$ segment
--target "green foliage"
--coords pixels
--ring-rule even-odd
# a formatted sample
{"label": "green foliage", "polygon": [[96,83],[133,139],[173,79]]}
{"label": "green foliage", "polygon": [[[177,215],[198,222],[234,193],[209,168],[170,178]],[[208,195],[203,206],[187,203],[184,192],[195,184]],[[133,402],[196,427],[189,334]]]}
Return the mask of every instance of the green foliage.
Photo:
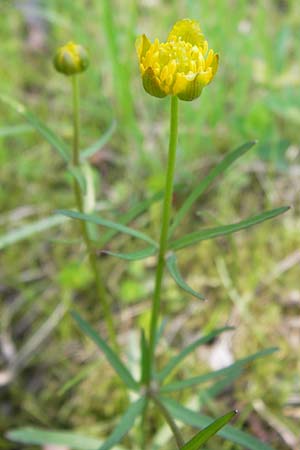
{"label": "green foliage", "polygon": [[25,427],[9,431],[6,437],[12,441],[24,444],[30,444],[42,446],[47,445],[65,446],[75,450],[82,450],[83,447],[87,450],[97,450],[101,444],[99,440],[95,438],[88,437],[72,432],[51,431],[28,427]]}
{"label": "green foliage", "polygon": [[237,411],[232,411],[234,412],[230,412],[216,420],[201,431],[197,434],[188,442],[182,447],[182,450],[197,450],[204,444],[221,429],[236,415]]}

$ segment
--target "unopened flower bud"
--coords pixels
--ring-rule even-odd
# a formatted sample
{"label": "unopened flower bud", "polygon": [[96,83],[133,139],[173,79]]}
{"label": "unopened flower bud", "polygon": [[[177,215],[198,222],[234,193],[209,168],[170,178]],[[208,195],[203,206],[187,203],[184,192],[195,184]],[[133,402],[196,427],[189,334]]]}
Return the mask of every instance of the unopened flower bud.
{"label": "unopened flower bud", "polygon": [[87,51],[80,45],[73,43],[75,42],[70,42],[65,45],[59,48],[56,53],[53,61],[55,69],[59,72],[69,76],[69,75],[73,75],[78,74],[86,70],[89,64],[89,60]]}

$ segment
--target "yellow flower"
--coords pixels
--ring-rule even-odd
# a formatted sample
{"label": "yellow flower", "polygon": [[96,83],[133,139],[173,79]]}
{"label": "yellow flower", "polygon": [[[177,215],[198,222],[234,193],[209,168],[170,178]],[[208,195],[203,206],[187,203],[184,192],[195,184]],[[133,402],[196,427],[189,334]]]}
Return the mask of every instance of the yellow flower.
{"label": "yellow flower", "polygon": [[86,70],[89,64],[89,60],[87,52],[81,45],[76,44],[73,42],[68,42],[67,44],[59,48],[58,49],[53,60],[54,66],[57,71],[66,75],[74,75],[82,72]]}
{"label": "yellow flower", "polygon": [[167,42],[161,44],[157,38],[152,44],[144,34],[137,39],[136,45],[144,89],[151,95],[157,97],[162,98],[168,95],[177,96],[180,100],[191,101],[200,96],[203,88],[211,82],[217,72],[219,56],[212,50],[208,50],[208,44],[201,31],[199,24],[195,21],[188,19],[184,19],[177,22],[174,26],[168,37]]}

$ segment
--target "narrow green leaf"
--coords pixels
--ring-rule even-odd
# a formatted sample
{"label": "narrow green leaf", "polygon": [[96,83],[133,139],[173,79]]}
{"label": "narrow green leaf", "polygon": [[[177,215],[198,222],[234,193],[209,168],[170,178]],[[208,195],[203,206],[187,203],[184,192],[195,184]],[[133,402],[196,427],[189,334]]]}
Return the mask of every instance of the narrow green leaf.
{"label": "narrow green leaf", "polygon": [[112,350],[95,330],[76,312],[72,312],[71,314],[79,326],[82,331],[93,340],[96,344],[102,351],[111,365],[119,376],[128,387],[130,389],[135,390],[135,391],[139,389],[139,385],[134,379],[131,374],[126,367],[119,358],[117,354]]}
{"label": "narrow green leaf", "polygon": [[[129,223],[145,211],[154,203],[162,199],[163,197],[163,192],[159,192],[154,195],[148,199],[144,200],[140,202],[134,206],[127,212],[120,217],[118,217],[118,222],[123,225],[127,225]],[[117,230],[109,230],[103,234],[99,242],[99,246],[102,247],[108,243],[118,232]]]}
{"label": "narrow green leaf", "polygon": [[250,141],[241,146],[227,155],[225,157],[218,165],[214,167],[211,171],[196,187],[188,197],[183,204],[175,216],[169,232],[169,237],[172,235],[176,227],[179,225],[183,218],[194,203],[205,191],[214,180],[217,176],[224,172],[239,158],[252,148],[258,141]]}
{"label": "narrow green leaf", "polygon": [[104,444],[99,447],[99,450],[108,450],[110,449],[120,442],[123,437],[127,434],[134,424],[136,419],[142,412],[146,404],[146,400],[144,396],[139,399],[131,404],[110,436],[104,443]]}
{"label": "narrow green leaf", "polygon": [[81,151],[80,159],[83,161],[91,157],[97,152],[103,148],[110,139],[114,133],[116,129],[117,124],[115,120],[113,120],[110,126],[100,138],[90,146],[85,149]]}
{"label": "narrow green leaf", "polygon": [[167,258],[166,263],[168,270],[171,275],[180,288],[181,288],[188,293],[201,300],[205,300],[204,296],[194,290],[189,286],[187,284],[182,278],[177,266],[177,259],[175,254],[171,253]]}
{"label": "narrow green leaf", "polygon": [[212,239],[237,232],[268,220],[286,212],[291,207],[280,207],[249,218],[237,223],[228,225],[204,229],[200,231],[194,232],[174,241],[170,243],[169,248],[176,251],[181,249],[195,244],[201,241],[206,240]]}
{"label": "narrow green leaf", "polygon": [[66,144],[51,130],[43,123],[42,123],[38,117],[28,110],[27,110],[25,106],[10,98],[4,95],[0,95],[0,100],[12,108],[24,118],[30,125],[34,127],[37,132],[52,146],[53,146],[64,160],[64,161],[69,162],[70,158],[69,150]]}
{"label": "narrow green leaf", "polygon": [[51,216],[50,217],[44,218],[38,221],[11,230],[5,234],[0,236],[0,250],[10,245],[27,238],[38,233],[45,231],[52,227],[59,225],[67,221],[67,217]]}
{"label": "narrow green leaf", "polygon": [[[161,401],[175,419],[177,419],[188,425],[198,428],[203,428],[209,426],[214,420],[210,417],[193,411],[181,405],[172,399],[169,399],[165,397],[160,397]],[[240,445],[245,449],[254,450],[274,450],[269,445],[260,441],[256,438],[247,433],[237,429],[227,424],[223,429],[218,432],[218,435],[230,441]]]}
{"label": "narrow green leaf", "polygon": [[21,124],[23,125],[17,125],[2,127],[0,129],[0,138],[6,137],[9,136],[13,136],[33,131],[33,128],[29,125]]}
{"label": "narrow green leaf", "polygon": [[145,384],[148,383],[149,379],[150,370],[149,369],[150,363],[148,355],[149,355],[149,348],[148,343],[145,336],[145,332],[143,328],[141,331],[141,339],[140,343],[141,359],[141,384]]}
{"label": "narrow green leaf", "polygon": [[171,372],[178,364],[198,347],[213,340],[215,337],[224,332],[234,330],[234,327],[222,327],[224,328],[217,329],[206,335],[198,339],[186,347],[177,355],[172,358],[164,368],[157,376],[160,381],[166,378]]}
{"label": "narrow green leaf", "polygon": [[181,450],[199,450],[204,443],[205,443],[220,430],[237,414],[237,411],[232,411],[217,419],[201,431],[195,436],[187,443],[183,446]]}
{"label": "narrow green leaf", "polygon": [[58,392],[58,395],[61,396],[63,395],[86,378],[92,370],[99,367],[102,361],[96,361],[96,363],[91,364],[79,371],[75,376],[70,379],[65,383],[61,387]]}
{"label": "narrow green leaf", "polygon": [[241,367],[233,369],[227,373],[225,377],[219,381],[216,382],[209,387],[200,391],[199,396],[203,404],[210,402],[213,398],[215,398],[221,393],[228,387],[232,385],[235,380],[241,376],[242,371],[243,371]]}
{"label": "narrow green leaf", "polygon": [[158,247],[155,241],[145,234],[123,225],[119,223],[113,222],[91,214],[86,214],[68,210],[56,210],[56,214],[60,214],[76,219],[81,220],[103,226],[129,235],[136,238],[140,239],[149,243],[153,246]]}
{"label": "narrow green leaf", "polygon": [[156,254],[157,252],[157,248],[153,246],[154,247],[149,247],[135,252],[129,253],[117,253],[106,250],[102,250],[102,252],[101,253],[119,258],[120,259],[131,261],[141,260],[147,258]]}
{"label": "narrow green leaf", "polygon": [[176,391],[192,387],[215,379],[221,376],[226,375],[231,372],[237,368],[243,368],[249,363],[257,359],[262,357],[267,356],[277,351],[278,349],[273,347],[259,352],[239,360],[232,364],[224,368],[198,376],[188,379],[177,382],[171,383],[161,387],[160,392],[165,393]]}
{"label": "narrow green leaf", "polygon": [[24,444],[37,445],[41,446],[50,445],[65,446],[71,449],[78,450],[98,450],[101,444],[101,441],[95,438],[88,437],[71,432],[51,431],[30,427],[23,427],[9,431],[6,435],[7,439]]}

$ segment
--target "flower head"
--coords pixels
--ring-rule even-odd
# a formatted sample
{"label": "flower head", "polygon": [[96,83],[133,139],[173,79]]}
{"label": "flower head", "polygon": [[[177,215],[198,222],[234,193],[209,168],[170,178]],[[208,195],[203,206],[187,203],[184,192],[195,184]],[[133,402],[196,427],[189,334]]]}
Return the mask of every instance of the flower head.
{"label": "flower head", "polygon": [[212,49],[208,51],[208,44],[199,26],[198,22],[188,19],[184,19],[176,22],[165,43],[160,43],[157,38],[152,44],[144,34],[137,39],[136,45],[144,89],[151,95],[157,97],[162,98],[168,95],[178,96],[179,99],[189,101],[199,97],[203,88],[211,82],[215,75],[218,67],[218,55]]}
{"label": "flower head", "polygon": [[55,69],[59,72],[68,75],[74,75],[82,72],[86,70],[89,64],[89,60],[87,51],[80,45],[74,43],[74,42],[70,42],[65,45],[59,48],[56,53],[53,61]]}

